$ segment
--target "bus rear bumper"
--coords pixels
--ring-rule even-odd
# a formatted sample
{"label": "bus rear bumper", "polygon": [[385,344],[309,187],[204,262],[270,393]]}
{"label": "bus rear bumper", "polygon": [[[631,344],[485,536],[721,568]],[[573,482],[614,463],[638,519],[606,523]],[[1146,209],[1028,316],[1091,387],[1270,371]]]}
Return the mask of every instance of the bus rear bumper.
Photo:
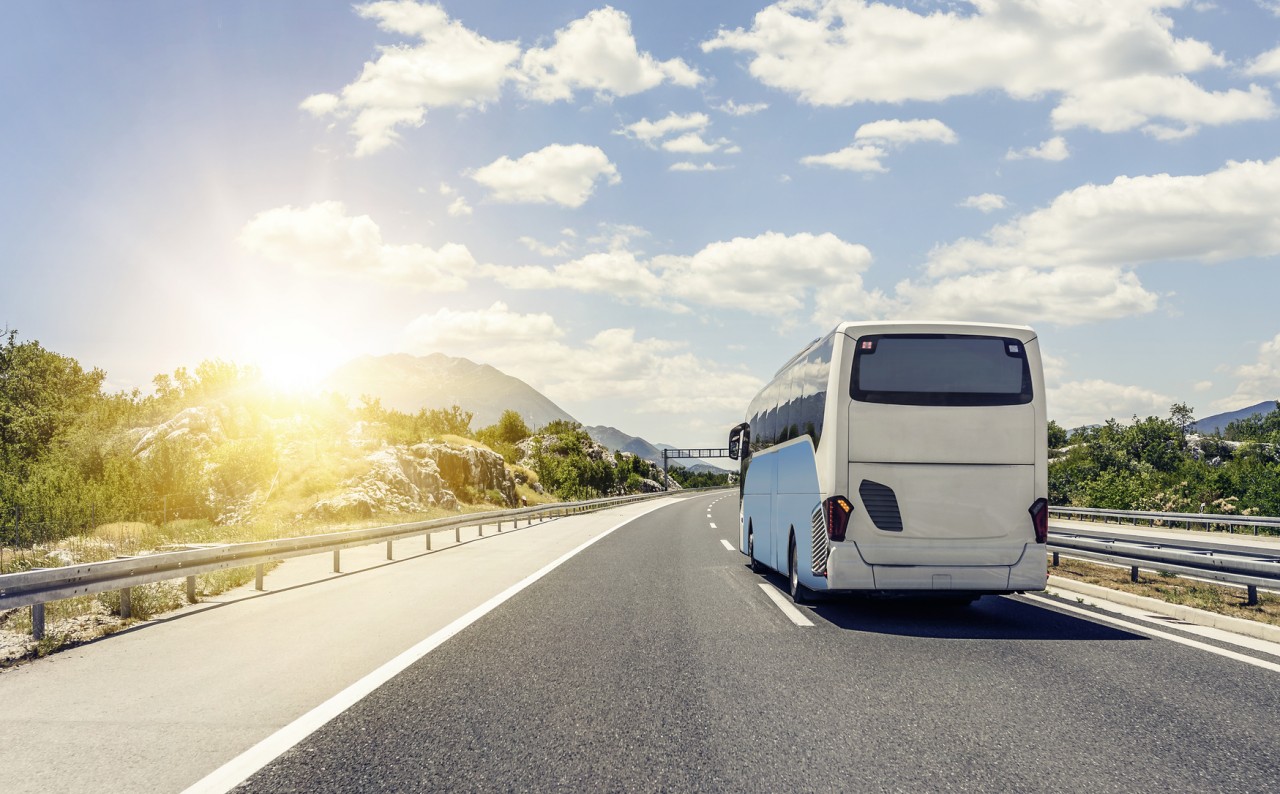
{"label": "bus rear bumper", "polygon": [[1045,589],[1047,564],[1043,545],[1027,544],[1022,556],[1014,565],[960,566],[932,565],[869,565],[861,557],[854,542],[832,545],[827,565],[826,589],[832,591],[969,591],[985,593],[1004,593],[1018,591],[1038,591]]}

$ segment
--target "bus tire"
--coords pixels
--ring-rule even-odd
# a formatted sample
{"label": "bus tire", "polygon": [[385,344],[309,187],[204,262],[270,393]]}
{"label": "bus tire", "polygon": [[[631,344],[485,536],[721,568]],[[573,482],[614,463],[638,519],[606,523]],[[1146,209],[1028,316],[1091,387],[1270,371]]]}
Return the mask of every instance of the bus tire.
{"label": "bus tire", "polygon": [[796,548],[794,535],[790,535],[788,547],[788,575],[790,595],[795,603],[800,604],[808,603],[811,599],[810,590],[799,582]]}
{"label": "bus tire", "polygon": [[764,572],[764,566],[754,556],[754,535],[753,528],[749,523],[748,530],[748,547],[747,552],[749,559],[749,567],[751,572],[759,574]]}

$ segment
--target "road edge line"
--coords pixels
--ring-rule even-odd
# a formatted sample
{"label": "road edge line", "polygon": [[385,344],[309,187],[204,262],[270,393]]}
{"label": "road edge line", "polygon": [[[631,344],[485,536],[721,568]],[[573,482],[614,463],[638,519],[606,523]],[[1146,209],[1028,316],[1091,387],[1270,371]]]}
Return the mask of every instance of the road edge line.
{"label": "road edge line", "polygon": [[1108,623],[1138,634],[1143,634],[1163,639],[1239,661],[1274,672],[1280,672],[1280,664],[1170,633],[1135,622],[1081,608],[1047,597],[1025,593],[1022,597],[1045,605],[1049,607],[1075,613],[1092,620]]}
{"label": "road edge line", "polygon": [[645,505],[646,509],[607,529],[484,602],[361,678],[219,767],[184,790],[182,794],[223,794],[234,788],[401,672],[485,615],[595,543],[635,520],[672,502],[664,499]]}
{"label": "road edge line", "polygon": [[786,600],[785,596],[776,588],[768,583],[760,582],[759,586],[763,589],[766,595],[783,613],[789,619],[796,625],[800,627],[810,627],[814,625],[800,610]]}

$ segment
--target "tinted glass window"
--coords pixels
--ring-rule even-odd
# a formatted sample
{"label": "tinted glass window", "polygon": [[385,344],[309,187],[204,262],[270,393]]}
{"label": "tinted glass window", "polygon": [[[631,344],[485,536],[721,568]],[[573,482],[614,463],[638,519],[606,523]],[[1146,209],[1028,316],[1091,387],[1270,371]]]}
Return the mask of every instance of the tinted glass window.
{"label": "tinted glass window", "polygon": [[1032,400],[1032,384],[1024,346],[1017,340],[997,337],[958,335],[878,335],[859,338],[855,355],[851,391],[853,399],[865,402],[918,405],[970,406],[1027,404]]}

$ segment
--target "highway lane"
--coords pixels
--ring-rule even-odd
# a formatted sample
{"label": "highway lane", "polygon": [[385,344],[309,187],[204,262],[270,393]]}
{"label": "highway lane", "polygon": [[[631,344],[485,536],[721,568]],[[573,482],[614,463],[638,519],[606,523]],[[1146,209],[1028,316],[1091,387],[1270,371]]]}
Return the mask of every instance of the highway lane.
{"label": "highway lane", "polygon": [[1280,704],[1278,673],[1016,597],[987,597],[965,611],[944,611],[918,604],[839,601],[803,609],[813,627],[797,627],[760,590],[762,578],[747,571],[743,557],[720,542],[736,542],[736,493],[690,498],[641,517],[572,558],[399,674],[246,781],[244,791],[457,790],[976,790],[989,791],[1274,790],[1280,786],[1280,767],[1274,759],[1272,722]]}

